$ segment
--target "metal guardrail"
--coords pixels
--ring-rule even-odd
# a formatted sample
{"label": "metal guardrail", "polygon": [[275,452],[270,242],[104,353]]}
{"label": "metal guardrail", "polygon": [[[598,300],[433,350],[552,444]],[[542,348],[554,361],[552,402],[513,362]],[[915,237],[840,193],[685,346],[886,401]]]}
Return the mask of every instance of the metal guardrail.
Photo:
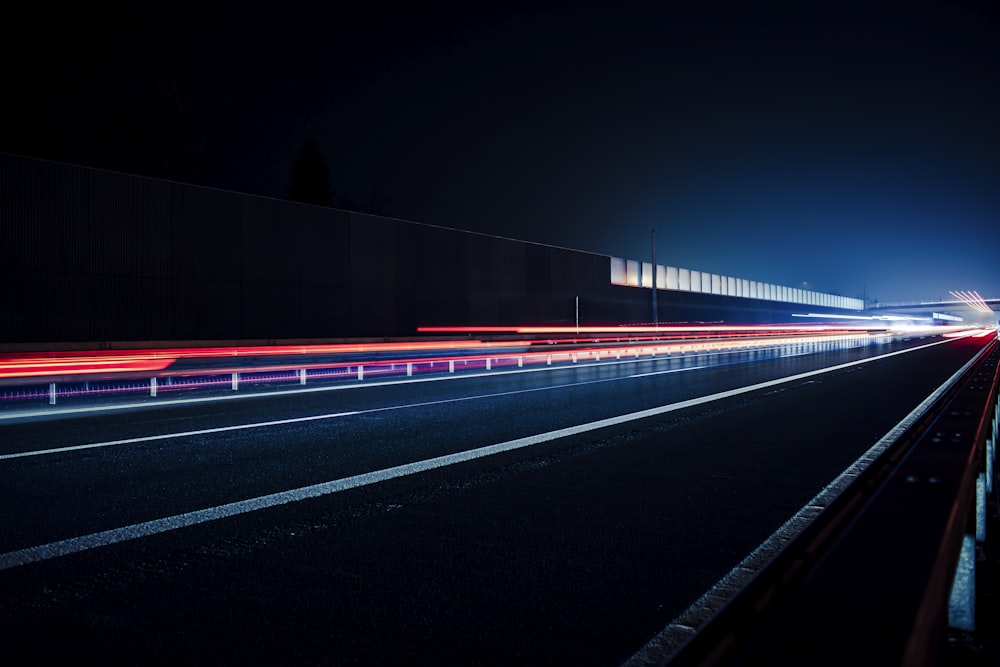
{"label": "metal guardrail", "polygon": [[542,346],[542,350],[500,351],[484,354],[480,351],[444,355],[391,358],[361,358],[345,361],[313,360],[271,360],[252,367],[242,366],[248,360],[235,357],[212,358],[212,367],[194,367],[147,372],[96,373],[71,376],[58,376],[0,380],[0,405],[46,400],[51,406],[64,399],[123,395],[156,397],[197,389],[237,391],[248,386],[283,386],[288,388],[320,382],[359,382],[374,378],[403,378],[564,364],[591,363],[698,353],[715,350],[736,352],[786,345],[816,346],[829,345],[852,347],[881,343],[891,339],[889,335],[854,334],[800,338],[740,338],[729,340],[694,339],[682,341],[648,341]]}
{"label": "metal guardrail", "polygon": [[627,665],[713,666],[724,665],[823,665],[864,664],[920,666],[934,664],[948,625],[974,624],[974,554],[976,542],[983,542],[986,494],[994,492],[1000,350],[995,338],[980,352],[966,372],[887,449],[764,564],[757,573],[713,610],[692,608],[631,659]]}

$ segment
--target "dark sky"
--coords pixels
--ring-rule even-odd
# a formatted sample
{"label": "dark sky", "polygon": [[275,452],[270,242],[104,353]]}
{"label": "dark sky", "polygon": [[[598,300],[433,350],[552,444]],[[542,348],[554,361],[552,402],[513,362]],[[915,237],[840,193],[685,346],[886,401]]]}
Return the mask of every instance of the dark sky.
{"label": "dark sky", "polygon": [[490,9],[467,5],[206,2],[37,8],[24,15],[5,46],[4,114],[0,150],[102,167],[153,173],[200,184],[279,197],[287,193],[292,162],[304,140],[315,136],[326,154],[337,198],[378,203],[396,217],[648,261],[650,229],[656,226],[658,262],[751,279],[889,301],[943,297],[951,289],[977,290],[985,296],[1000,296],[1000,10],[995,2],[628,3],[604,2],[501,3]]}

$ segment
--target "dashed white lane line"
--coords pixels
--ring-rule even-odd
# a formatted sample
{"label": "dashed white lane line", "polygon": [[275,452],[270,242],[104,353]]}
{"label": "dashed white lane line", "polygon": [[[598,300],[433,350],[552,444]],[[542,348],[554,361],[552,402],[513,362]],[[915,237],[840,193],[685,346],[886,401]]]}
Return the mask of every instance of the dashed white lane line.
{"label": "dashed white lane line", "polygon": [[0,570],[12,568],[221,519],[312,498],[320,497],[522,448],[598,429],[655,416],[835,371],[910,352],[950,341],[941,341],[926,345],[833,366],[644,410],[447,455],[441,456],[290,490],[94,533],[0,554]]}

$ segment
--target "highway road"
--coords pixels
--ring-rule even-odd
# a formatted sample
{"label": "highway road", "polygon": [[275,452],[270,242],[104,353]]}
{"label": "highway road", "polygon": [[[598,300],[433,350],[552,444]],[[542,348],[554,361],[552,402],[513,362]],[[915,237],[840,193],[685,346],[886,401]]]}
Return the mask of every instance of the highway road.
{"label": "highway road", "polygon": [[0,632],[5,654],[23,662],[97,656],[102,662],[375,664],[620,665],[967,363],[988,339],[927,337],[846,348],[823,344],[579,364],[325,386],[244,394],[207,393],[76,410],[72,405],[0,412]]}

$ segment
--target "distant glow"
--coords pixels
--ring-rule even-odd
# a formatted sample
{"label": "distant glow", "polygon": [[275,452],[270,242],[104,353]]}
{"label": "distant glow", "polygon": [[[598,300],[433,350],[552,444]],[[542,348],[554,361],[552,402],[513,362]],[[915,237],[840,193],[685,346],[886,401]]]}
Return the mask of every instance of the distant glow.
{"label": "distant glow", "polygon": [[993,311],[976,291],[950,291],[951,294],[970,307],[978,312],[987,313],[992,313]]}
{"label": "distant glow", "polygon": [[933,318],[946,321],[963,321],[965,320],[961,317],[951,315],[942,313],[933,313]]}

